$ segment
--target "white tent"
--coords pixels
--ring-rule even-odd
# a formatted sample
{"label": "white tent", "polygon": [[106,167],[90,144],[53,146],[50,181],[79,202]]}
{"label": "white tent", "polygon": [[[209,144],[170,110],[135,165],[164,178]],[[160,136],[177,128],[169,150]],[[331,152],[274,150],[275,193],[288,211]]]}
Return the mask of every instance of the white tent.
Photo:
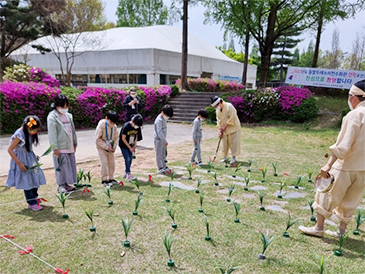
{"label": "white tent", "polygon": [[[114,28],[103,31],[86,32],[77,37],[77,34],[63,35],[64,39],[53,38],[52,36],[43,37],[16,51],[11,55],[15,59],[25,62],[29,65],[41,67],[50,74],[57,77],[61,74],[60,63],[54,53],[41,54],[30,45],[41,45],[46,48],[50,48],[59,54],[64,68],[66,67],[66,59],[71,53],[75,54],[72,72],[74,82],[83,82],[89,85],[109,87],[113,86],[117,87],[134,84],[152,86],[160,84],[171,84],[180,76],[181,64],[182,34],[181,29],[169,26],[152,26],[139,28]],[[189,34],[188,39],[188,77],[207,77],[213,79],[224,79],[240,81],[244,65],[229,58],[220,51]],[[256,66],[248,65],[247,82],[249,86],[255,86],[256,76]],[[65,52],[65,48],[72,49]]]}

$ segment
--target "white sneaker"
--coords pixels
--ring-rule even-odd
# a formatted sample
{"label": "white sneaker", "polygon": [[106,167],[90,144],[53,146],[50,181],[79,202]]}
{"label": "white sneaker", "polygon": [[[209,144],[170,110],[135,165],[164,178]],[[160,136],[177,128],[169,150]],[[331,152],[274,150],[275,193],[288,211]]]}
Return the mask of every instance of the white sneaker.
{"label": "white sneaker", "polygon": [[123,178],[126,178],[127,175],[126,171],[123,176]]}
{"label": "white sneaker", "polygon": [[129,172],[126,176],[126,179],[129,180],[133,180],[136,178],[130,173]]}
{"label": "white sneaker", "polygon": [[163,169],[158,169],[157,172],[161,174],[165,174],[165,170]]}
{"label": "white sneaker", "polygon": [[235,156],[234,158],[233,156],[230,162],[230,164],[232,164],[236,162]]}
{"label": "white sneaker", "polygon": [[199,167],[202,167],[203,165],[202,161],[201,163],[200,161],[198,164]]}
{"label": "white sneaker", "polygon": [[220,160],[221,163],[225,162],[227,159],[225,156],[222,160]]}

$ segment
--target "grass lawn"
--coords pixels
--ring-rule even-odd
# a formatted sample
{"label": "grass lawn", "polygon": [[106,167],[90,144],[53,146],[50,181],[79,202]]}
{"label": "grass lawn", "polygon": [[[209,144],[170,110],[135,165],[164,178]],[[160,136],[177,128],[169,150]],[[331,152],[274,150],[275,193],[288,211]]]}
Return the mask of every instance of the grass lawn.
{"label": "grass lawn", "polygon": [[[302,235],[297,228],[298,224],[313,225],[307,199],[313,199],[315,192],[307,177],[302,180],[300,189],[293,188],[298,176],[307,175],[309,168],[314,171],[313,178],[327,159],[323,156],[328,152],[328,147],[335,142],[339,129],[314,129],[297,126],[288,127],[280,126],[242,127],[242,153],[238,158],[242,163],[242,169],[237,172],[237,177],[246,177],[249,157],[257,160],[252,166],[251,179],[246,192],[241,178],[232,178],[233,167],[225,168],[224,163],[217,163],[212,171],[217,173],[220,186],[214,186],[214,179],[205,166],[193,171],[193,180],[186,180],[189,176],[185,167],[193,148],[191,143],[169,148],[168,155],[179,155],[180,161],[169,162],[169,167],[178,172],[174,182],[195,188],[199,177],[204,181],[199,190],[204,193],[203,210],[209,221],[211,241],[206,241],[206,223],[203,213],[199,213],[199,195],[193,190],[173,188],[169,198],[172,202],[166,203],[168,188],[160,185],[161,181],[168,184],[170,177],[157,175],[154,165],[144,170],[132,166],[140,181],[143,198],[136,217],[132,215],[139,190],[132,184],[126,181],[124,186],[112,186],[111,191],[112,206],[108,205],[109,198],[105,195],[97,177],[99,173],[93,174],[91,193],[79,191],[72,193],[66,204],[66,213],[71,217],[67,220],[62,218],[63,211],[60,203],[54,194],[55,180],[49,180],[48,184],[40,188],[40,195],[48,200],[41,212],[32,212],[26,209],[22,191],[5,188],[5,178],[0,178],[0,234],[10,234],[15,236],[14,242],[24,247],[33,246],[34,254],[56,267],[75,273],[220,273],[215,267],[219,264],[226,268],[230,266],[243,266],[233,273],[319,273],[319,259],[324,256],[325,273],[364,273],[365,241],[365,224],[360,228],[360,236],[351,235],[355,225],[355,217],[348,227],[350,234],[343,247],[343,257],[334,256],[339,241],[327,236],[321,239]],[[53,273],[50,268],[29,255],[18,255],[19,249],[0,238],[0,273]],[[161,238],[170,231],[176,239],[172,246],[171,255],[175,263],[174,269],[167,266],[168,257]],[[263,251],[259,231],[265,233],[276,237],[265,253],[267,260],[260,260],[256,257]],[[204,162],[215,153],[217,138],[202,142],[203,158]],[[131,244],[130,248],[123,247],[124,237],[121,218],[134,218],[128,238]],[[226,201],[231,183],[237,183],[231,197],[233,201],[242,203],[239,215],[240,223],[234,223],[235,213],[233,204]],[[300,198],[278,198],[273,194],[279,190],[279,183],[283,177],[286,181],[285,194],[296,192],[304,196]],[[81,207],[94,209],[96,233],[89,232],[90,223]],[[266,210],[261,212],[257,191],[250,189],[255,186],[265,187],[266,196],[263,201]],[[300,218],[299,222],[289,229],[290,238],[283,237],[289,212],[293,219]],[[164,207],[176,210],[177,229],[171,229],[172,222]],[[335,230],[340,221],[331,219],[325,228]],[[266,182],[261,183],[262,176],[258,168],[267,166]],[[275,163],[279,177],[274,177],[271,163]],[[284,211],[270,210],[270,206],[274,206]],[[359,206],[365,209],[365,198]],[[88,170],[85,163],[77,166]],[[152,182],[148,182],[148,174],[152,174]],[[119,256],[124,250],[125,256]]]}

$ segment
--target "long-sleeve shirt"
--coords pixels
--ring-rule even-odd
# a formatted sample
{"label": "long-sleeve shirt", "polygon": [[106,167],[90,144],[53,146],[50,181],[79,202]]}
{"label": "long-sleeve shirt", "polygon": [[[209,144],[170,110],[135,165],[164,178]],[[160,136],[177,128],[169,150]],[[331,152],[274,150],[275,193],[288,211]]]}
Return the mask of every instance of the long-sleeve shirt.
{"label": "long-sleeve shirt", "polygon": [[[111,127],[110,125],[105,126],[106,119],[101,119],[103,120],[100,120],[97,126],[95,134],[95,140],[96,146],[98,149],[102,149],[107,150],[111,147],[110,142],[114,141],[113,149],[117,147],[119,137],[118,133],[117,126],[115,125]],[[108,139],[107,141],[106,134],[108,134]]]}
{"label": "long-sleeve shirt", "polygon": [[137,101],[138,99],[139,104],[134,104],[131,106],[128,104],[135,99],[130,96],[129,94],[124,100],[123,102],[123,106],[126,110],[127,114],[136,114],[140,113],[143,108],[143,104],[141,99],[137,96],[136,97]]}
{"label": "long-sleeve shirt", "polygon": [[330,147],[331,152],[338,158],[333,165],[334,168],[347,171],[365,171],[365,101],[362,101],[357,105],[355,109],[349,112],[343,119],[341,129],[338,136],[335,144]]}
{"label": "long-sleeve shirt", "polygon": [[237,111],[231,103],[225,102],[223,100],[223,109],[221,110],[216,110],[217,126],[217,127],[221,128],[222,127],[226,124],[228,125],[226,129],[224,130],[223,134],[226,135],[230,134],[239,130],[240,130],[241,127],[239,119],[237,115]]}
{"label": "long-sleeve shirt", "polygon": [[202,123],[201,119],[198,118],[200,117],[196,117],[193,122],[192,135],[193,140],[195,140],[199,138],[200,140],[202,137]]}
{"label": "long-sleeve shirt", "polygon": [[161,114],[159,114],[155,120],[154,125],[154,139],[157,139],[164,142],[165,143],[168,141],[166,140],[167,134],[167,121],[163,118]]}

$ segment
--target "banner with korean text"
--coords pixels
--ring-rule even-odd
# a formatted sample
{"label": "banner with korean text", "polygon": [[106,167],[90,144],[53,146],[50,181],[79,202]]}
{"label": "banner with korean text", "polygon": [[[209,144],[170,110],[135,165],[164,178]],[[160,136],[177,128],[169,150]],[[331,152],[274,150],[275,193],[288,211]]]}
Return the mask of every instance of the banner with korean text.
{"label": "banner with korean text", "polygon": [[291,84],[307,86],[313,86],[333,88],[344,89],[350,89],[353,84],[361,80],[365,80],[365,71],[345,70],[329,69],[317,68],[295,67],[288,67],[285,83],[287,84]]}

